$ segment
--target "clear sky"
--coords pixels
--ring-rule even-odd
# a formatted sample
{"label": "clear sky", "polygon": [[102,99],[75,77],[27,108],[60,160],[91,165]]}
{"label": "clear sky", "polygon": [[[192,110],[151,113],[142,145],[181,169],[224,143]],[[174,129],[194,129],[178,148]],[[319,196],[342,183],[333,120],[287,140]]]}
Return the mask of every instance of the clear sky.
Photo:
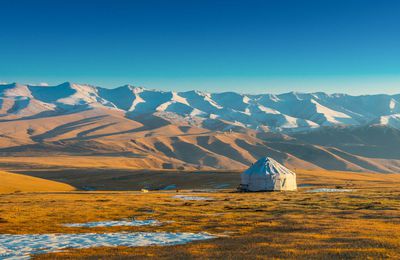
{"label": "clear sky", "polygon": [[34,1],[6,0],[0,2],[0,81],[5,82],[37,83],[44,82],[55,84],[68,81],[113,87],[129,83],[157,89],[180,90],[197,89],[218,92],[229,90],[250,93],[276,93],[292,91],[311,91],[344,92],[353,94],[376,93],[400,93],[400,0],[262,0],[258,1],[214,0],[136,0],[70,0]]}

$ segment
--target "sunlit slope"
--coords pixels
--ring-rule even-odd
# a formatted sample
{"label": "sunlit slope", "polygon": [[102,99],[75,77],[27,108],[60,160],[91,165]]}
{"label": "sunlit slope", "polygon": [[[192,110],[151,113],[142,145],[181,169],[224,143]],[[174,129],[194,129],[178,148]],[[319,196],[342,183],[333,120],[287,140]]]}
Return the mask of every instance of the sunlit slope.
{"label": "sunlit slope", "polygon": [[0,193],[28,192],[51,192],[70,191],[75,188],[67,184],[62,183],[29,176],[0,171]]}

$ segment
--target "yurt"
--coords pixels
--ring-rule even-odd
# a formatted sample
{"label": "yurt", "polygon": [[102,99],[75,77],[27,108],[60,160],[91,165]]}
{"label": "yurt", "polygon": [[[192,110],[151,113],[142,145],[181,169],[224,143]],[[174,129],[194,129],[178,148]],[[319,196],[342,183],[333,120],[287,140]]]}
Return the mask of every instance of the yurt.
{"label": "yurt", "polygon": [[285,167],[273,159],[269,157],[265,157],[260,159],[249,168],[241,174],[241,184],[239,189],[242,191],[272,191],[295,190],[297,189],[296,178],[296,174]]}

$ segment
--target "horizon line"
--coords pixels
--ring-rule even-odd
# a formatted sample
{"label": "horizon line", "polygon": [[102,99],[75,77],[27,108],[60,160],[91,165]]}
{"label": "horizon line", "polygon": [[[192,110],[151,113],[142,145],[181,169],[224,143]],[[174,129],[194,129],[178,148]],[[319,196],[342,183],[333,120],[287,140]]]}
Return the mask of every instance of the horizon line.
{"label": "horizon line", "polygon": [[234,93],[242,95],[254,96],[261,95],[273,95],[277,96],[287,94],[325,94],[330,96],[335,95],[360,96],[367,96],[382,95],[393,96],[400,95],[400,91],[397,93],[392,94],[381,92],[383,93],[367,94],[362,94],[356,95],[343,92],[311,91],[310,92],[304,91],[299,91],[293,90],[284,92],[274,93],[261,92],[257,93],[249,93],[234,91],[207,91],[196,89],[190,89],[181,91],[169,90],[163,90],[158,88],[154,88],[133,84],[128,83],[113,87],[106,87],[95,84],[85,83],[81,83],[69,81],[65,81],[61,83],[57,84],[48,84],[47,82],[35,83],[22,83],[15,81],[10,83],[8,82],[4,82],[0,81],[0,86],[7,85],[14,85],[18,84],[27,86],[38,87],[55,87],[60,86],[66,84],[74,84],[84,86],[88,86],[96,88],[108,89],[112,90],[124,87],[129,87],[139,88],[152,91],[165,92],[173,92],[178,93],[195,91],[210,94]]}

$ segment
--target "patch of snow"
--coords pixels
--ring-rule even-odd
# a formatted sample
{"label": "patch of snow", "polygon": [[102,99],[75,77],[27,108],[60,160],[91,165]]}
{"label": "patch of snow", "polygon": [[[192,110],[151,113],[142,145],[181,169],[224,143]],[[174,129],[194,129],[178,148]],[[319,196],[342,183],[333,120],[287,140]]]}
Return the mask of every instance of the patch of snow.
{"label": "patch of snow", "polygon": [[210,114],[209,117],[211,119],[216,119],[220,116],[214,114]]}
{"label": "patch of snow", "polygon": [[174,103],[172,101],[168,101],[168,102],[162,104],[158,106],[155,110],[158,111],[164,111],[172,104]]}
{"label": "patch of snow", "polygon": [[9,85],[5,85],[1,87],[6,87],[2,89],[1,92],[3,92],[1,96],[7,97],[18,98],[22,98],[20,97],[27,98],[31,98],[33,97],[30,91],[26,85],[15,84],[11,84]]}
{"label": "patch of snow", "polygon": [[58,99],[57,102],[60,103],[70,105],[80,105],[84,104],[97,103],[98,99],[97,98],[97,89],[91,86],[87,85],[72,84],[71,83],[70,88],[75,91],[75,92],[68,96]]}
{"label": "patch of snow", "polygon": [[[172,92],[172,95],[171,100],[168,101],[159,105],[155,110],[158,111],[166,111],[171,105],[176,104],[182,104],[186,106],[187,107],[191,108],[189,104],[186,99],[186,98],[179,96],[176,92]],[[200,113],[202,112],[200,111],[199,111]],[[175,111],[170,111],[173,112]],[[177,110],[176,112],[178,112]]]}
{"label": "patch of snow", "polygon": [[22,235],[0,234],[0,259],[30,259],[30,255],[55,252],[59,252],[71,248],[78,249],[96,247],[111,247],[124,246],[128,247],[158,245],[171,245],[184,244],[193,241],[205,240],[215,238],[215,236],[205,233],[179,233],[157,232],[135,232],[131,233],[123,232],[117,233],[91,233],[69,234],[26,234]]}
{"label": "patch of snow", "polygon": [[147,90],[146,88],[142,87],[136,87],[129,85],[127,86],[134,92],[132,93],[138,94],[143,92]]}
{"label": "patch of snow", "polygon": [[243,103],[248,104],[250,103],[251,99],[247,96],[243,96]]}
{"label": "patch of snow", "polygon": [[259,104],[258,109],[266,113],[271,114],[281,114],[280,112],[274,109],[265,107],[265,106],[260,105]]}
{"label": "patch of snow", "polygon": [[391,115],[385,116],[381,116],[378,121],[380,125],[390,126],[394,128],[400,129],[400,114],[393,114]]}
{"label": "patch of snow", "polygon": [[190,114],[190,116],[197,116],[201,117],[202,116],[206,116],[206,113],[201,111],[201,110],[195,108],[195,110],[194,108]]}
{"label": "patch of snow", "polygon": [[316,109],[316,112],[324,115],[324,116],[328,122],[336,124],[347,123],[351,123],[355,124],[358,122],[356,122],[348,115],[341,112],[336,111],[322,105],[313,99],[309,101],[314,104]]}
{"label": "patch of snow", "polygon": [[246,127],[246,125],[240,122],[235,120],[235,121],[232,122],[232,125],[244,127]]}
{"label": "patch of snow", "polygon": [[213,200],[215,199],[210,197],[194,196],[180,195],[176,195],[172,197],[175,198],[185,200],[199,201],[206,200]]}
{"label": "patch of snow", "polygon": [[351,192],[354,190],[350,189],[342,189],[326,188],[320,188],[316,189],[306,191],[308,192],[312,192],[314,193],[321,192],[325,192],[329,193],[334,192]]}
{"label": "patch of snow", "polygon": [[178,93],[174,92],[172,92],[172,96],[171,101],[172,101],[184,104],[188,106],[190,106],[187,100],[186,99],[186,98],[179,96]]}
{"label": "patch of snow", "polygon": [[390,117],[386,116],[382,116],[381,118],[380,116],[379,123],[382,125],[389,125],[389,121]]}
{"label": "patch of snow", "polygon": [[280,125],[281,128],[305,128],[303,127],[314,128],[319,126],[319,125],[309,120],[301,119],[293,117],[287,115],[283,115],[283,119],[285,120],[281,120]]}
{"label": "patch of snow", "polygon": [[145,226],[149,225],[153,226],[156,225],[160,225],[160,222],[156,220],[132,220],[130,221],[104,221],[96,222],[76,223],[65,224],[62,226],[71,227],[89,227],[87,228],[96,227],[106,227],[127,226]]}
{"label": "patch of snow", "polygon": [[390,100],[389,107],[392,112],[396,107],[396,103],[397,103],[393,98]]}
{"label": "patch of snow", "polygon": [[301,96],[302,93],[301,92],[294,91],[287,93],[292,97],[293,97],[297,100],[303,100],[303,98]]}
{"label": "patch of snow", "polygon": [[217,108],[218,109],[223,109],[223,107],[219,105],[213,100],[211,99],[210,94],[206,94],[204,97],[204,100],[208,102],[209,102],[209,104]]}
{"label": "patch of snow", "polygon": [[311,96],[316,99],[320,99],[319,98],[315,93],[312,93]]}
{"label": "patch of snow", "polygon": [[278,102],[281,101],[277,95],[272,94],[268,97],[274,102]]}
{"label": "patch of snow", "polygon": [[223,107],[217,104],[212,98],[210,93],[202,92],[203,91],[194,90],[196,91],[191,91],[196,95],[192,97],[203,99],[206,103],[206,104],[210,105],[215,108],[220,109],[224,108]]}
{"label": "patch of snow", "polygon": [[139,94],[141,92],[134,92],[135,97],[134,101],[133,101],[131,106],[128,111],[134,111],[137,105],[141,103],[145,103],[146,101],[141,98]]}

